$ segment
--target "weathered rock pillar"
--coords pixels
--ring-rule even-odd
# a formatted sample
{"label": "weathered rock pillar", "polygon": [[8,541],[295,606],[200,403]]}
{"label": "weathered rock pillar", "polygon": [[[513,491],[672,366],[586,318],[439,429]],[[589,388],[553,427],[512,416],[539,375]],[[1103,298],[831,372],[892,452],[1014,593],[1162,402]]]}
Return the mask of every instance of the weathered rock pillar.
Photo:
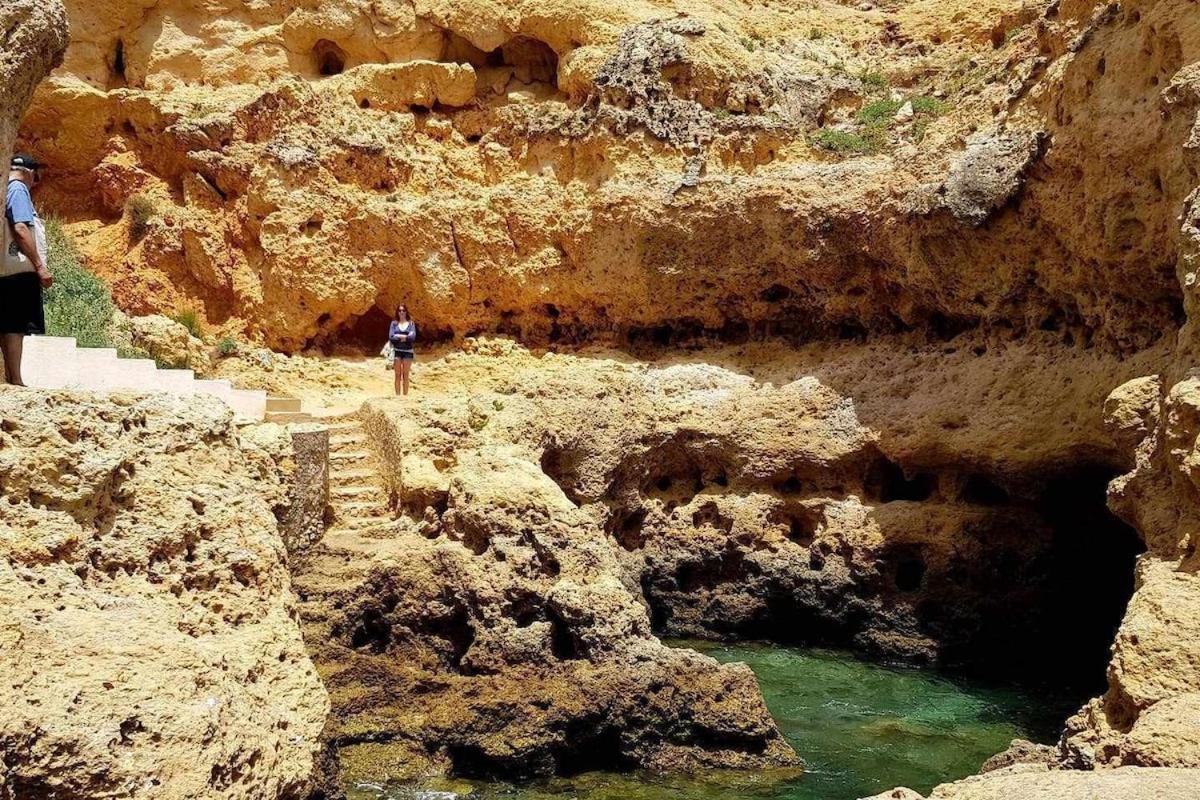
{"label": "weathered rock pillar", "polygon": [[0,107],[0,165],[7,165],[18,125],[38,84],[54,68],[60,64],[68,42],[68,27],[66,13],[61,0],[5,0],[0,5],[0,91],[5,101]]}

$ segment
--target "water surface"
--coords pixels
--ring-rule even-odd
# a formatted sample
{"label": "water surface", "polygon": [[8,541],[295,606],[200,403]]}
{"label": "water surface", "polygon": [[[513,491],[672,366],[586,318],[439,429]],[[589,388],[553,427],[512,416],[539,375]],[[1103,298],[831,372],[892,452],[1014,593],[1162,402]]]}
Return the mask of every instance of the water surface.
{"label": "water surface", "polygon": [[759,644],[722,645],[690,641],[671,644],[696,648],[723,662],[746,661],[756,673],[766,701],[783,734],[808,764],[805,774],[787,779],[768,772],[713,772],[695,775],[593,773],[520,785],[497,782],[448,781],[414,786],[378,786],[361,784],[348,792],[353,800],[632,800],[854,800],[901,784],[925,793],[936,784],[975,773],[985,759],[1006,748],[1014,737],[1049,743],[1055,738],[1064,718],[1076,708],[1080,698],[1051,692],[951,678],[930,670],[881,666],[838,651]]}

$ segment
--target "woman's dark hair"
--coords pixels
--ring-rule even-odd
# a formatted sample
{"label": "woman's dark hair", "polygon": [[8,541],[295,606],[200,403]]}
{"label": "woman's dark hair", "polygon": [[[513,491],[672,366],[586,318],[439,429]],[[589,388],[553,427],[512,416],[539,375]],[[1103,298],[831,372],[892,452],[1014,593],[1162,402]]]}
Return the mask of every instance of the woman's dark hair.
{"label": "woman's dark hair", "polygon": [[400,315],[402,311],[404,314],[404,321],[411,321],[411,316],[405,304],[401,304],[396,307],[394,315],[394,320],[400,321]]}

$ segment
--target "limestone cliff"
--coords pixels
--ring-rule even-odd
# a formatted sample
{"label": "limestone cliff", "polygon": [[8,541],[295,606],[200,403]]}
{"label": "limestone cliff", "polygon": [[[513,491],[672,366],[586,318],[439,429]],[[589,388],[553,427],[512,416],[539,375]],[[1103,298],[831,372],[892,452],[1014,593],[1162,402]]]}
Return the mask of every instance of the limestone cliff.
{"label": "limestone cliff", "polygon": [[280,348],[349,340],[378,329],[384,312],[405,299],[433,336],[496,330],[551,343],[609,334],[660,342],[705,331],[733,338],[772,332],[804,337],[918,329],[942,335],[977,326],[1017,333],[1048,328],[1066,339],[1131,349],[1168,334],[1180,319],[1180,292],[1174,277],[1177,208],[1191,187],[1178,145],[1191,122],[1182,104],[1157,97],[1195,57],[1195,25],[1186,2],[1130,3],[1117,13],[1087,4],[940,1],[866,11],[831,2],[738,9],[698,0],[680,15],[659,3],[474,3],[194,4],[169,2],[69,3],[78,35],[23,127],[24,141],[57,167],[45,202],[71,217],[126,310],[142,313],[199,305],[211,321],[247,331]]}

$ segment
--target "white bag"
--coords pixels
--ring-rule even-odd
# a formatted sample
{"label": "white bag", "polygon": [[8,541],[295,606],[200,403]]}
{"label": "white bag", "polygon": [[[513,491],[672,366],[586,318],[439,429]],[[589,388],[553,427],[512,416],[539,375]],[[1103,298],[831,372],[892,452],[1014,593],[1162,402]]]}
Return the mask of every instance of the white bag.
{"label": "white bag", "polygon": [[391,369],[394,367],[395,355],[395,351],[390,339],[384,346],[380,354],[385,360],[385,369]]}
{"label": "white bag", "polygon": [[[7,276],[27,272],[35,271],[32,262],[20,251],[14,231],[11,225],[5,221],[3,228],[3,249],[0,253],[0,276]],[[35,214],[33,222],[33,228],[37,250],[44,265],[48,262],[48,248],[44,223],[40,217]]]}

